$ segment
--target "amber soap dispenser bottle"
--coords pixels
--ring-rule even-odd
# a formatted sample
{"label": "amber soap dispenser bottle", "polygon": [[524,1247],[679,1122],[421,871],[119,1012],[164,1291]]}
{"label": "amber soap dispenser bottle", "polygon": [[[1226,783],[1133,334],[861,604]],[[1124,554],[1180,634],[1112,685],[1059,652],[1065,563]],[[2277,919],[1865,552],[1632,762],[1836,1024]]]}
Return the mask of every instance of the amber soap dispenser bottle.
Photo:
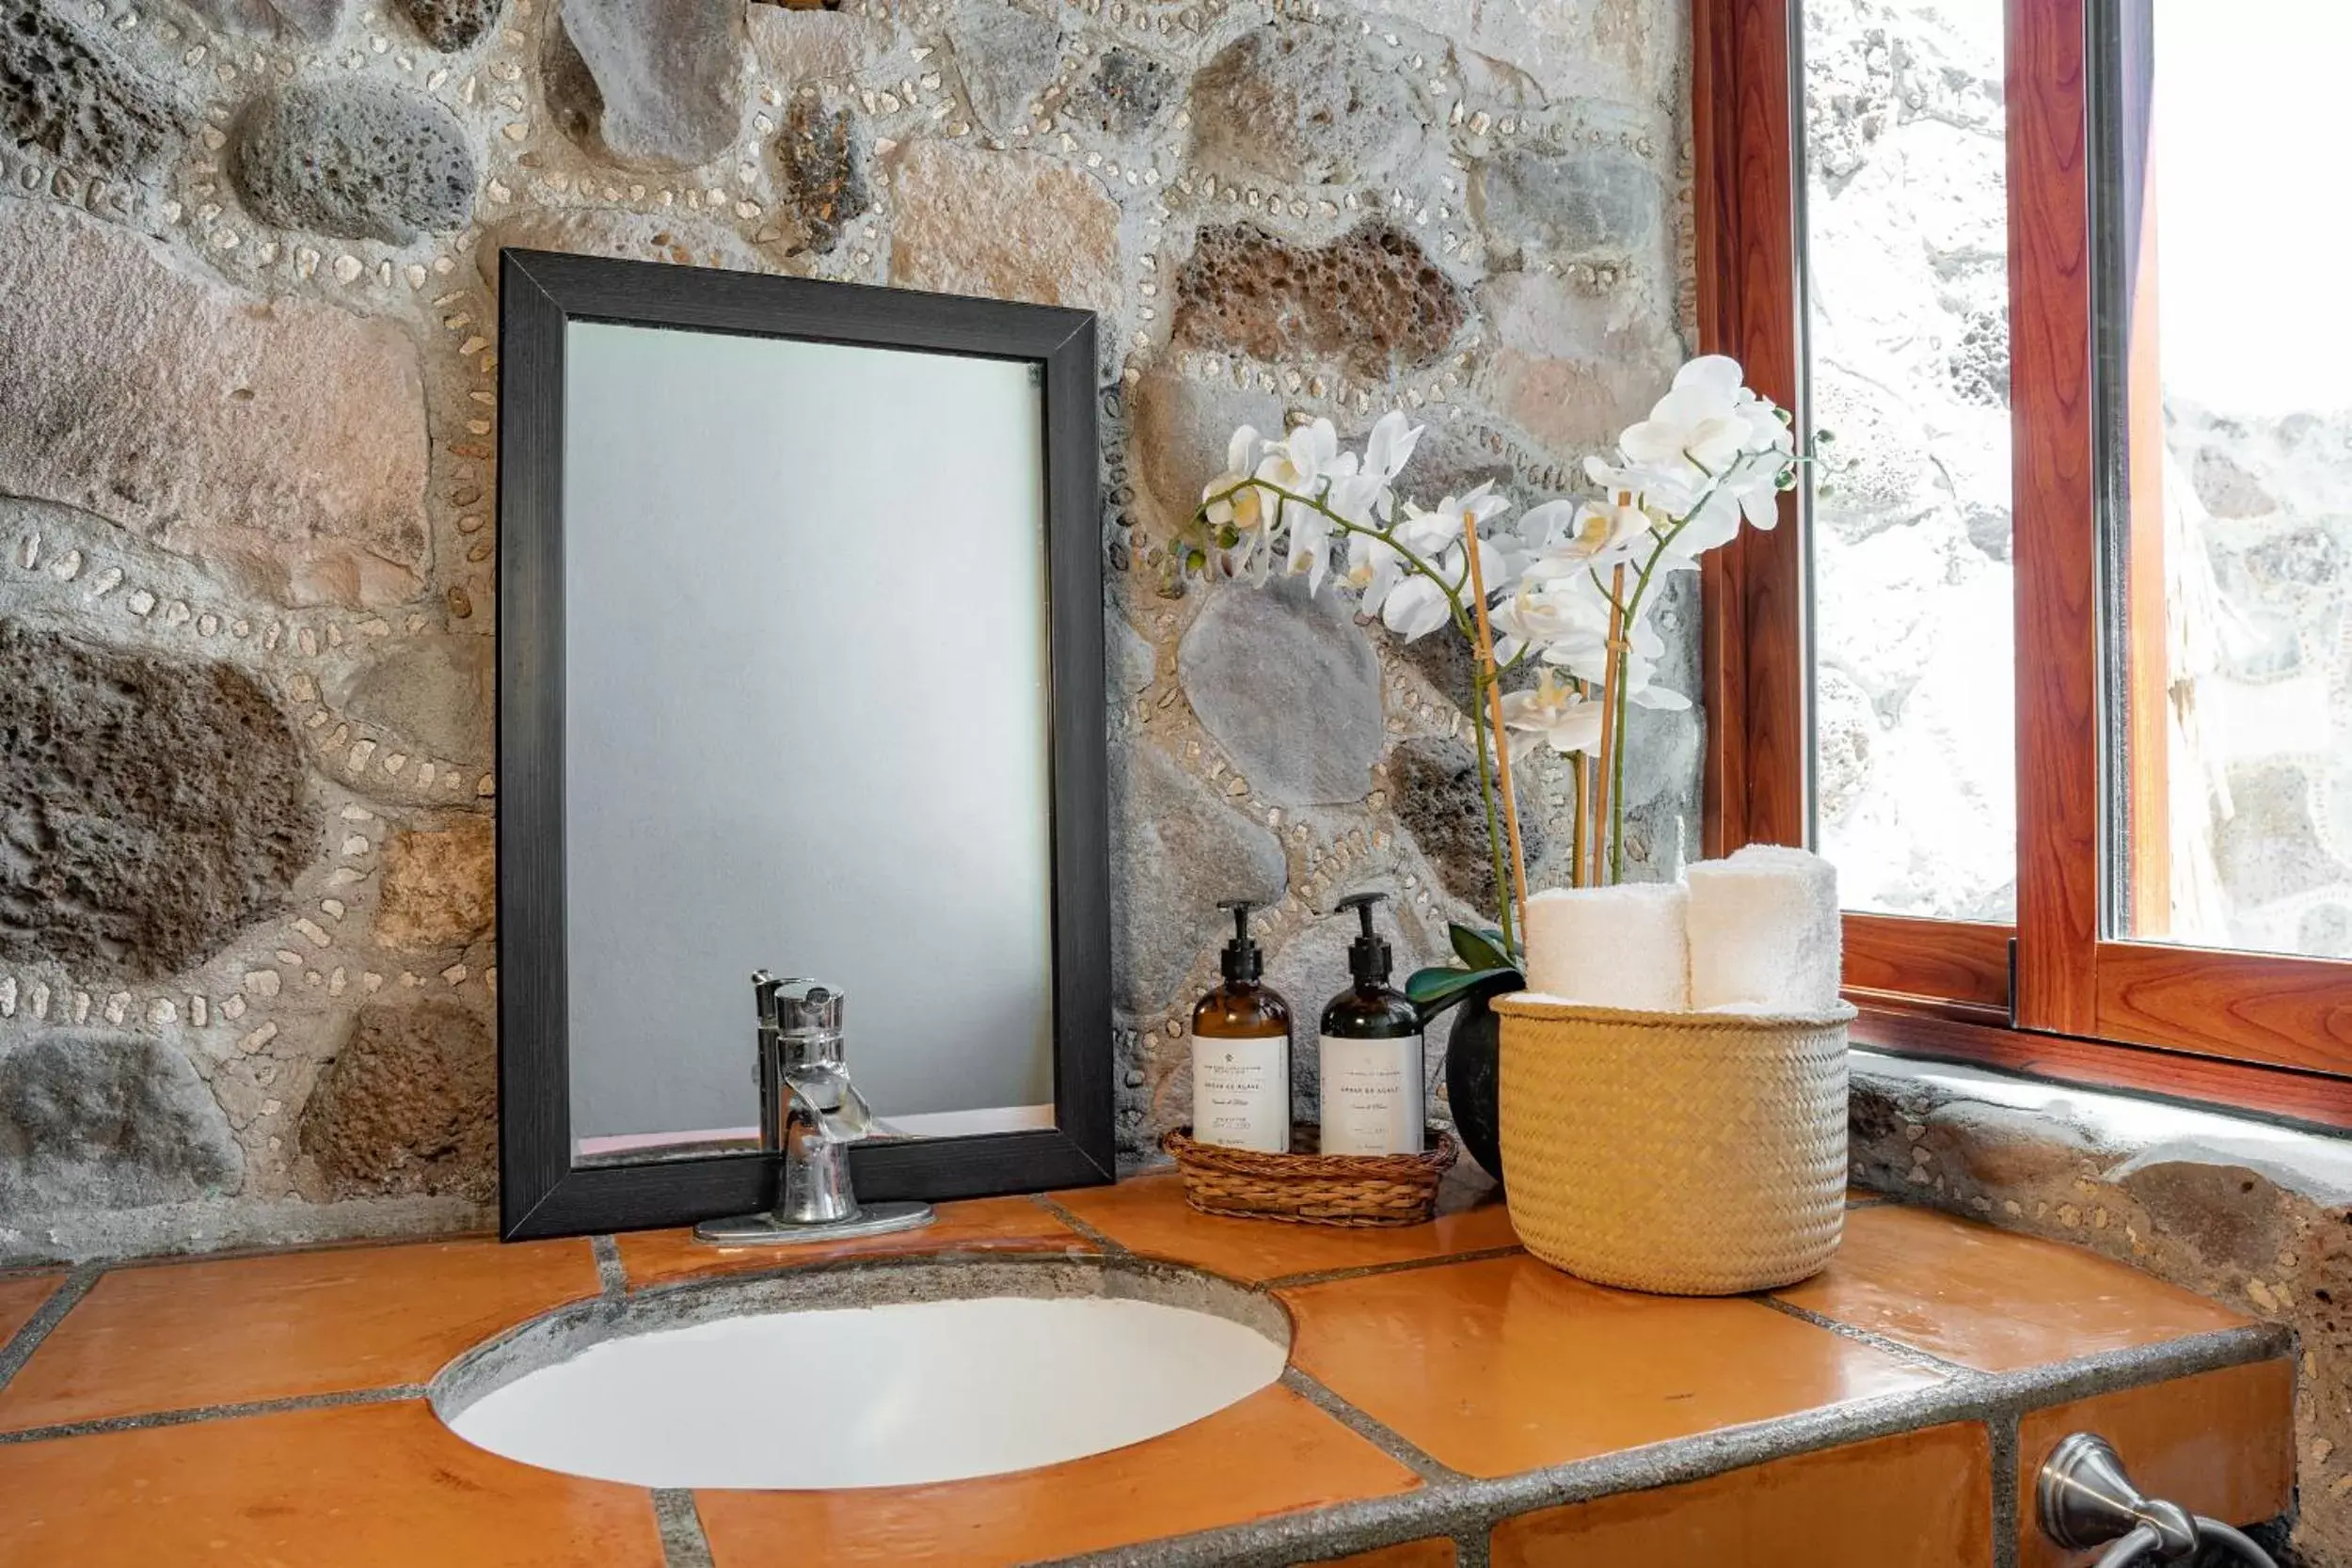
{"label": "amber soap dispenser bottle", "polygon": [[1319,1042],[1321,1125],[1320,1152],[1340,1155],[1387,1155],[1422,1152],[1424,1130],[1424,1044],[1421,1011],[1407,996],[1391,986],[1392,949],[1375,930],[1375,908],[1388,895],[1370,891],[1341,900],[1339,911],[1354,910],[1361,916],[1361,931],[1349,947],[1352,986],[1332,998],[1321,1016]]}
{"label": "amber soap dispenser bottle", "polygon": [[1290,1046],[1291,1010],[1281,995],[1259,982],[1263,967],[1263,952],[1248,931],[1251,902],[1233,899],[1218,906],[1232,912],[1235,933],[1221,954],[1223,983],[1200,998],[1192,1014],[1193,1136],[1198,1142],[1268,1152],[1289,1151],[1291,1081]]}

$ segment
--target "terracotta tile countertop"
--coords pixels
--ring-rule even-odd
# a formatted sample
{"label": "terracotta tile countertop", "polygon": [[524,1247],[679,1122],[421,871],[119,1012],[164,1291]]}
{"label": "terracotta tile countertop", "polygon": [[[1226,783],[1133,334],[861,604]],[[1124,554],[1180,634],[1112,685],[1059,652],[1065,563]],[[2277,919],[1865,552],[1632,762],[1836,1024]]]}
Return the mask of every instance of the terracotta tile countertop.
{"label": "terracotta tile countertop", "polygon": [[[1149,1175],[1112,1188],[947,1205],[932,1229],[817,1250],[717,1251],[674,1231],[508,1245],[474,1239],[0,1276],[0,1565],[292,1564],[401,1568],[759,1568],[834,1563],[1439,1564],[1804,1564],[1808,1568],[1985,1568],[2076,1562],[2042,1547],[2015,1489],[2062,1433],[2090,1425],[2112,1437],[2143,1481],[2198,1511],[2256,1524],[2290,1505],[2292,1365],[2278,1333],[2090,1254],[1858,1196],[1836,1261],[1819,1278],[1771,1295],[1708,1301],[1647,1297],[1581,1284],[1521,1253],[1501,1205],[1471,1205],[1414,1229],[1346,1231],[1212,1218],[1186,1210],[1172,1177]],[[746,1275],[805,1281],[985,1257],[1003,1266],[1181,1264],[1272,1296],[1294,1324],[1290,1366],[1279,1383],[1185,1428],[1126,1448],[1030,1471],[958,1482],[840,1492],[659,1491],[564,1476],[472,1449],[433,1414],[435,1382],[464,1353],[549,1312]]]}

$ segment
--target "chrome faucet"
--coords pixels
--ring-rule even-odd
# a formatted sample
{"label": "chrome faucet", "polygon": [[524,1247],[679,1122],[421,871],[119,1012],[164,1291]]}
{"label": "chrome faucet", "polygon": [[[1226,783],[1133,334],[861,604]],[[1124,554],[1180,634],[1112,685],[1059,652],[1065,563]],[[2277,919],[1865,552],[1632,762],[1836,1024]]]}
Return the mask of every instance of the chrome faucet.
{"label": "chrome faucet", "polygon": [[843,990],[820,981],[800,978],[778,980],[761,970],[754,974],[761,1151],[781,1158],[777,1201],[771,1211],[703,1222],[694,1228],[698,1240],[726,1244],[777,1244],[881,1234],[923,1227],[935,1218],[931,1206],[918,1202],[859,1203],[853,1194],[850,1147],[873,1133],[876,1119],[843,1061]]}

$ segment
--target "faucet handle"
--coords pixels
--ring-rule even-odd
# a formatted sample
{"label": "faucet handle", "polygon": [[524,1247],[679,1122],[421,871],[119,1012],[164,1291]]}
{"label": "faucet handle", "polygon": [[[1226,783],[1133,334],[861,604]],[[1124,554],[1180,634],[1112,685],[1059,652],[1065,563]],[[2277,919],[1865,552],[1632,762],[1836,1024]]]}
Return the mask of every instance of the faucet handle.
{"label": "faucet handle", "polygon": [[767,990],[779,1032],[787,1037],[818,1040],[837,1040],[842,1032],[846,992],[818,979],[791,978],[773,982]]}
{"label": "faucet handle", "polygon": [[777,1007],[774,992],[774,980],[770,972],[759,968],[751,974],[751,982],[755,992],[755,1013],[761,1029],[772,1031],[777,1025]]}

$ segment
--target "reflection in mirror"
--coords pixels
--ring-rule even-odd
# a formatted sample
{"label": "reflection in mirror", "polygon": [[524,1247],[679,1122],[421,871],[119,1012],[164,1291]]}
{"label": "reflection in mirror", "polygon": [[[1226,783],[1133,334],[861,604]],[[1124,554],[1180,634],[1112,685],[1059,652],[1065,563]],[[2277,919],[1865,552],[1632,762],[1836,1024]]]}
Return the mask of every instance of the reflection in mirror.
{"label": "reflection in mirror", "polygon": [[758,1142],[752,971],[816,976],[847,991],[847,1064],[887,1135],[939,1136],[1054,1125],[1051,734],[1042,388],[1036,363],[573,320],[563,328],[564,812],[570,1107],[575,1163],[598,1164],[752,1148]]}

